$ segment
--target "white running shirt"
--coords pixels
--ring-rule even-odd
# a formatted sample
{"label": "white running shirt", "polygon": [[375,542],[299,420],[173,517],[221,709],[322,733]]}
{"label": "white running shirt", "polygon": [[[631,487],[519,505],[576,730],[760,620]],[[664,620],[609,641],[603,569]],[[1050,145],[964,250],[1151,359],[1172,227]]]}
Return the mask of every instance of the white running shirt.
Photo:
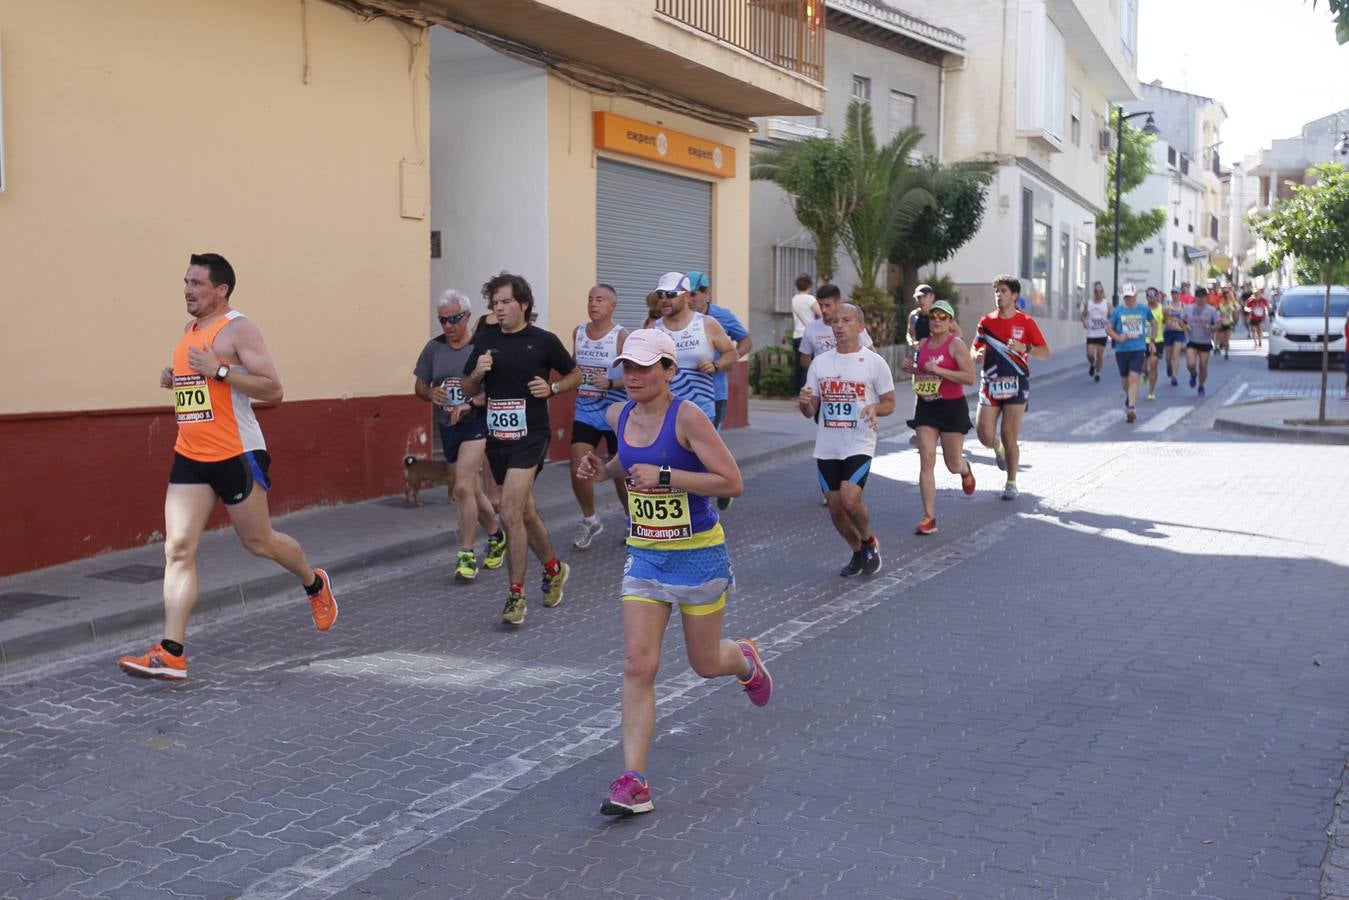
{"label": "white running shirt", "polygon": [[805,383],[820,400],[820,413],[814,455],[816,459],[844,459],[856,455],[874,456],[878,435],[861,415],[862,408],[877,403],[880,396],[894,390],[894,382],[889,367],[881,357],[872,350],[862,348],[856,353],[840,354],[835,348],[817,356],[812,360]]}
{"label": "white running shirt", "polygon": [[1110,315],[1109,304],[1105,301],[1098,303],[1089,300],[1086,306],[1086,338],[1106,338],[1108,335],[1105,327]]}
{"label": "white running shirt", "polygon": [[[836,340],[831,326],[822,319],[815,319],[807,325],[801,340],[799,352],[813,357],[835,348]],[[874,344],[869,334],[864,328],[859,337],[861,346],[870,349]]]}

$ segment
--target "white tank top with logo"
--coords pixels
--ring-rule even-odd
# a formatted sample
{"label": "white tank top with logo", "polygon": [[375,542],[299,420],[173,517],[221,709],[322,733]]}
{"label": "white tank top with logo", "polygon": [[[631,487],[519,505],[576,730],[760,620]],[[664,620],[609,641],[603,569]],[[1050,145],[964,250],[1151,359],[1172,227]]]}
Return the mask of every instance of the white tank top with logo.
{"label": "white tank top with logo", "polygon": [[676,347],[676,362],[678,370],[671,384],[672,392],[677,396],[694,403],[711,419],[715,417],[715,399],[713,376],[699,371],[696,366],[701,360],[716,361],[717,355],[705,330],[705,315],[694,312],[688,325],[680,331],[673,331],[666,326],[662,318],[652,326],[671,335]]}
{"label": "white tank top with logo", "polygon": [[1110,313],[1109,305],[1104,301],[1098,303],[1094,301],[1088,301],[1086,308],[1086,338],[1107,338],[1106,326]]}
{"label": "white tank top with logo", "polygon": [[[627,396],[622,387],[622,369],[613,365],[617,352],[617,341],[623,327],[616,325],[606,334],[597,340],[589,339],[584,324],[578,326],[575,333],[575,359],[586,379],[578,386],[574,420],[582,422],[602,431],[610,430],[604,413],[611,404],[626,402]],[[606,389],[594,387],[589,383],[599,379],[606,379],[619,386]]]}

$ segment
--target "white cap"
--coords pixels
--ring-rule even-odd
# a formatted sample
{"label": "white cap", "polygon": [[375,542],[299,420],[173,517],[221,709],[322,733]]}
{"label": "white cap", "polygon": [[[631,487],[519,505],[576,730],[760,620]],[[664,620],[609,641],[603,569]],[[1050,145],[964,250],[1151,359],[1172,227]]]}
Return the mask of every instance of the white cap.
{"label": "white cap", "polygon": [[672,362],[676,362],[676,348],[672,337],[666,332],[656,329],[639,329],[630,333],[624,342],[622,353],[615,358],[616,363],[626,360],[631,361],[640,366],[651,366],[665,358]]}
{"label": "white cap", "polygon": [[1126,282],[1121,287],[1121,296],[1136,296],[1138,292],[1136,285],[1132,282]]}
{"label": "white cap", "polygon": [[668,272],[661,276],[655,290],[667,292],[673,291],[682,293],[691,291],[691,286],[687,274],[679,272]]}

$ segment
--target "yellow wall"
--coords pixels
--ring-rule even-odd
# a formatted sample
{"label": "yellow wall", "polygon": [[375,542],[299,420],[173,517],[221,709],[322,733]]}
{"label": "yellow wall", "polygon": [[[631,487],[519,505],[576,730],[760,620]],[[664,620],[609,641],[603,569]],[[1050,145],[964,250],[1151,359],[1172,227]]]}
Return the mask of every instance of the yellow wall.
{"label": "yellow wall", "polygon": [[[737,173],[733,178],[703,178],[713,184],[712,287],[716,302],[733,310],[742,320],[748,322],[749,135],[648,106],[638,102],[595,94],[550,77],[548,86],[549,292],[551,329],[561,335],[586,318],[586,293],[596,280],[596,152],[593,146],[592,112],[601,110],[664,126],[677,131],[729,145],[735,149]],[[652,163],[633,157],[613,154],[614,159],[691,178],[702,178],[696,172]]]}
{"label": "yellow wall", "polygon": [[[0,413],[156,406],[168,402],[156,382],[186,319],[180,283],[191,251],[218,251],[232,261],[240,279],[233,304],[261,325],[291,399],[406,393],[411,360],[426,337],[427,221],[400,217],[400,161],[424,162],[427,154],[427,55],[421,30],[385,19],[366,22],[321,0],[308,0],[304,41],[300,0],[0,0],[7,190],[0,197],[0,355],[7,377],[0,379]],[[307,48],[310,83],[302,81]]]}

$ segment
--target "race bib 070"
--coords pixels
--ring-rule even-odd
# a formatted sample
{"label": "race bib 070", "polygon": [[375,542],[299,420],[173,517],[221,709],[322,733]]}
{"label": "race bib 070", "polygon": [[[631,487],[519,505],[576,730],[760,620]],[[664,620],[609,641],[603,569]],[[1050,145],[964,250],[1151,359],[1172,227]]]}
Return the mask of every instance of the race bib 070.
{"label": "race bib 070", "polygon": [[210,393],[205,376],[195,372],[187,375],[172,375],[176,419],[177,423],[191,423],[212,421],[214,417]]}
{"label": "race bib 070", "polygon": [[650,541],[673,541],[692,537],[691,513],[686,492],[672,487],[638,488],[628,485],[629,511],[631,522],[630,533],[632,537]]}
{"label": "race bib 070", "polygon": [[523,439],[527,432],[525,399],[489,399],[487,409],[489,434],[497,440],[510,441]]}

